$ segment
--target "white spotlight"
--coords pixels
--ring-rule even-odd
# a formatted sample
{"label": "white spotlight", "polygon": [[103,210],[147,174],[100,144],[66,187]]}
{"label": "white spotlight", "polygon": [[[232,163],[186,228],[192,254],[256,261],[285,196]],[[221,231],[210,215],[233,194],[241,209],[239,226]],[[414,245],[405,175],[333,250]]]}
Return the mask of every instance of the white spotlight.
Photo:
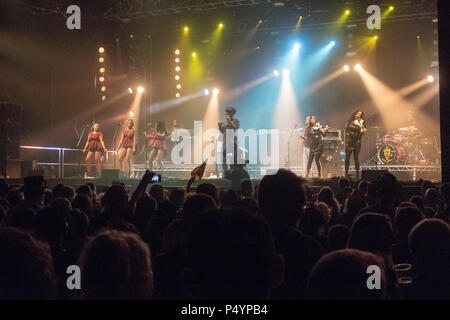
{"label": "white spotlight", "polygon": [[212,91],[212,92],[214,95],[218,95],[219,93],[219,89],[218,88],[214,88]]}
{"label": "white spotlight", "polygon": [[134,112],[132,111],[130,111],[129,114],[130,117],[134,117]]}
{"label": "white spotlight", "polygon": [[206,96],[210,95],[210,93],[209,89],[204,89],[204,93]]}
{"label": "white spotlight", "polygon": [[298,51],[300,48],[300,43],[295,43],[294,48],[294,50]]}
{"label": "white spotlight", "polygon": [[361,71],[362,70],[362,66],[360,64],[356,64],[355,66],[355,70],[357,71]]}
{"label": "white spotlight", "polygon": [[133,90],[130,86],[128,89],[128,90],[130,94],[133,94]]}
{"label": "white spotlight", "polygon": [[274,70],[273,73],[274,76],[278,77],[279,75],[279,71],[278,70]]}
{"label": "white spotlight", "polygon": [[290,72],[290,70],[288,69],[283,69],[283,76],[289,76]]}
{"label": "white spotlight", "polygon": [[427,78],[427,79],[429,83],[433,83],[434,81],[434,77],[431,75],[430,74]]}
{"label": "white spotlight", "polygon": [[140,93],[144,92],[144,88],[141,86],[140,85],[137,89],[138,92]]}
{"label": "white spotlight", "polygon": [[344,71],[348,72],[350,69],[351,68],[347,65],[344,66]]}

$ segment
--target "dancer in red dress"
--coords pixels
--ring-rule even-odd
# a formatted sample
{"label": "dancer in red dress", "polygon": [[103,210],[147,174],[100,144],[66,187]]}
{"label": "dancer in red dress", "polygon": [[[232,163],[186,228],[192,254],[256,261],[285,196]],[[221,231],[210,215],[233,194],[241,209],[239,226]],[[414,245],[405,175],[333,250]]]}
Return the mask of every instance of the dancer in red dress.
{"label": "dancer in red dress", "polygon": [[152,171],[153,169],[153,162],[156,158],[158,164],[160,168],[160,170],[164,170],[162,159],[167,153],[166,133],[165,126],[164,122],[157,122],[156,132],[153,134],[147,134],[147,138],[153,139],[152,148],[149,159],[149,170]]}
{"label": "dancer in red dress", "polygon": [[99,130],[99,124],[95,123],[92,128],[92,131],[88,135],[88,136],[83,152],[88,151],[86,158],[86,162],[87,176],[90,176],[91,166],[90,161],[93,156],[95,160],[96,172],[96,176],[99,177],[101,173],[101,156],[102,152],[106,152],[107,150],[104,143],[103,138],[103,134]]}
{"label": "dancer in red dress", "polygon": [[120,170],[124,171],[129,177],[131,176],[132,166],[132,156],[135,151],[135,133],[134,122],[131,118],[127,122],[127,127],[124,131],[118,146],[118,158]]}

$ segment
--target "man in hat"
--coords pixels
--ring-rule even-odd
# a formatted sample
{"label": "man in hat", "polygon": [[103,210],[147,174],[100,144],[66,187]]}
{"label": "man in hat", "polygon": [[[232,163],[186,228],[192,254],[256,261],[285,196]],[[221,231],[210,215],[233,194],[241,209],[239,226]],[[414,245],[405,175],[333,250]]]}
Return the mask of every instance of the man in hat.
{"label": "man in hat", "polygon": [[43,201],[44,191],[47,186],[45,180],[43,176],[29,176],[24,178],[24,184],[21,189],[24,194],[25,199],[17,206],[22,207],[27,207],[32,209],[36,211],[36,212],[40,210],[44,206]]}
{"label": "man in hat", "polygon": [[233,133],[239,129],[240,125],[239,120],[234,118],[235,112],[236,114],[236,109],[232,107],[225,108],[226,120],[218,123],[219,130],[221,131],[223,138],[223,143],[222,160],[223,158],[222,166],[224,175],[226,174],[228,167],[227,162],[226,164],[227,153],[233,157],[233,161],[232,168],[237,162],[237,137],[235,134],[233,139],[229,139],[227,142],[227,131],[232,129]]}

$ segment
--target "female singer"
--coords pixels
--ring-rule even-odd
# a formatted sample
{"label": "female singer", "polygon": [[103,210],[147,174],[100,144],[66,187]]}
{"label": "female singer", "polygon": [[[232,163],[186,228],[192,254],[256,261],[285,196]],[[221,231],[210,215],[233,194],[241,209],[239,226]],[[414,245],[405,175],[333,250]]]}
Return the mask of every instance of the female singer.
{"label": "female singer", "polygon": [[96,176],[99,177],[101,173],[101,156],[102,152],[106,152],[107,150],[104,143],[103,138],[103,134],[99,130],[99,125],[100,124],[96,123],[92,126],[91,131],[88,135],[86,143],[83,152],[84,153],[88,151],[85,161],[86,161],[86,170],[87,168],[86,176],[90,176],[91,166],[90,161],[93,156],[95,161],[96,171]]}
{"label": "female singer", "polygon": [[348,172],[350,163],[350,159],[352,152],[354,156],[354,161],[356,172],[356,177],[359,177],[360,166],[359,161],[359,155],[361,144],[361,140],[363,135],[367,130],[365,126],[365,122],[364,113],[360,110],[356,110],[352,115],[346,124],[345,131],[345,176],[348,177]]}
{"label": "female singer", "polygon": [[118,147],[118,157],[120,170],[124,171],[129,177],[131,176],[132,166],[132,156],[135,151],[135,133],[134,122],[131,118],[127,122],[127,129],[124,130],[120,141]]}
{"label": "female singer", "polygon": [[153,172],[153,162],[156,158],[158,164],[160,168],[160,170],[164,170],[162,159],[167,153],[166,135],[166,131],[164,122],[157,122],[156,131],[154,134],[147,134],[147,138],[153,139],[152,148],[149,159],[149,170]]}
{"label": "female singer", "polygon": [[321,125],[317,120],[315,116],[310,116],[309,123],[305,129],[304,133],[302,137],[305,140],[309,141],[309,146],[310,150],[308,158],[307,169],[306,177],[309,177],[310,171],[312,165],[313,159],[315,162],[317,167],[318,173],[319,178],[322,178],[320,159],[323,151],[323,147],[322,136],[324,136],[328,130],[328,125],[324,129]]}

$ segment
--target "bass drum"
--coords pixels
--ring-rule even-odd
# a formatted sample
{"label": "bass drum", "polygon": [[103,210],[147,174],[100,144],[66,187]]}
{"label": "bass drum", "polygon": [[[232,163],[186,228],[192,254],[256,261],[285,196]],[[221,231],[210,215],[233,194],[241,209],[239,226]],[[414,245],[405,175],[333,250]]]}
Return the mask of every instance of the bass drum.
{"label": "bass drum", "polygon": [[398,164],[405,160],[406,153],[405,155],[405,150],[401,146],[394,144],[383,144],[378,150],[378,158],[380,163],[383,164],[387,165],[394,164]]}

